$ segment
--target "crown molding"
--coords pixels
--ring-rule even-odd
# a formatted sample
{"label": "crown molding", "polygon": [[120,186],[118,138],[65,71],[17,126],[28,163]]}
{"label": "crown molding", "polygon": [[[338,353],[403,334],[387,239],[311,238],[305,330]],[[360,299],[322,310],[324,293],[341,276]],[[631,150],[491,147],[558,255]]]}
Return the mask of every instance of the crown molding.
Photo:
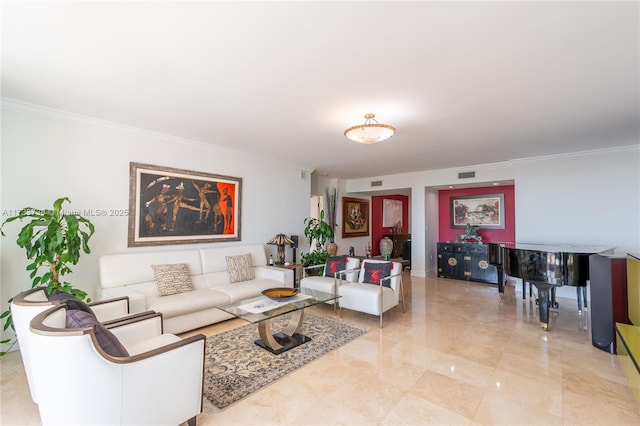
{"label": "crown molding", "polygon": [[75,125],[91,127],[107,128],[107,129],[160,139],[173,143],[186,145],[238,155],[252,159],[275,164],[285,167],[305,170],[310,174],[314,169],[307,165],[301,165],[274,159],[267,159],[248,152],[235,150],[221,146],[196,140],[179,137],[149,130],[126,125],[93,117],[20,101],[12,98],[0,97],[0,106],[2,110],[32,116],[64,122]]}
{"label": "crown molding", "polygon": [[581,157],[600,155],[611,153],[632,152],[640,152],[640,144],[623,145],[614,147],[597,149],[565,153],[531,157],[510,160],[511,163],[516,164],[534,163],[536,162],[554,160],[563,160]]}

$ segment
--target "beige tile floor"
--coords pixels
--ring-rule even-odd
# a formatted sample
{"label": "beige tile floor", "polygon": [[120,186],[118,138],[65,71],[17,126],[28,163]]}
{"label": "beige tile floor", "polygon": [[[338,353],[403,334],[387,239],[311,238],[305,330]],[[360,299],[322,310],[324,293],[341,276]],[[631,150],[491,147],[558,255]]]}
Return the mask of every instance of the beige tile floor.
{"label": "beige tile floor", "polygon": [[[491,424],[522,425],[640,425],[640,411],[614,356],[594,348],[591,343],[588,313],[579,316],[575,300],[560,299],[560,310],[552,316],[549,333],[540,328],[535,301],[521,301],[512,284],[507,286],[504,300],[500,300],[495,286],[436,278],[412,278],[405,272],[407,307],[405,314],[398,307],[385,316],[385,327],[378,329],[378,318],[344,310],[341,320],[369,328],[368,334],[324,356],[224,410],[205,404],[205,410],[197,419],[199,425],[382,425],[457,424],[468,425]],[[1,425],[40,425],[36,406],[31,403],[18,351],[1,359]],[[242,320],[233,320],[197,331],[211,334],[242,325]],[[312,308],[314,313],[333,317],[333,309],[325,305]]]}

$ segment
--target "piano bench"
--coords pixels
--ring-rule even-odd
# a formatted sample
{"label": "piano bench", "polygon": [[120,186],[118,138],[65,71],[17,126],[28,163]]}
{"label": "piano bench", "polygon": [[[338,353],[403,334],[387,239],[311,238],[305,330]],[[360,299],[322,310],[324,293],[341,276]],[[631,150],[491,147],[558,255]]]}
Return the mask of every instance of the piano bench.
{"label": "piano bench", "polygon": [[617,359],[626,377],[629,385],[635,397],[638,404],[640,405],[640,327],[621,323],[616,323],[617,351]]}

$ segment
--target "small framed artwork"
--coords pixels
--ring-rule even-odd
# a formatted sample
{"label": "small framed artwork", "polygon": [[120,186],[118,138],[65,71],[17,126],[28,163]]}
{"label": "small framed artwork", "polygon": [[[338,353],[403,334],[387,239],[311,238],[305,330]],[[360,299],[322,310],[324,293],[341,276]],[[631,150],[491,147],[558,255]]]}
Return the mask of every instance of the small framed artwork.
{"label": "small framed artwork", "polygon": [[401,200],[389,199],[383,199],[383,227],[394,227],[398,225],[402,225],[402,212],[403,206]]}
{"label": "small framed artwork", "polygon": [[465,228],[467,224],[481,228],[498,229],[505,229],[504,198],[504,194],[491,194],[489,195],[461,196],[458,197],[454,196],[450,197],[450,224],[451,228]]}
{"label": "small framed artwork", "polygon": [[239,241],[241,237],[241,178],[212,174],[131,162],[130,168],[129,220],[128,247],[140,246]]}
{"label": "small framed artwork", "polygon": [[358,199],[356,198],[342,197],[342,238],[369,236],[369,200],[365,199]]}

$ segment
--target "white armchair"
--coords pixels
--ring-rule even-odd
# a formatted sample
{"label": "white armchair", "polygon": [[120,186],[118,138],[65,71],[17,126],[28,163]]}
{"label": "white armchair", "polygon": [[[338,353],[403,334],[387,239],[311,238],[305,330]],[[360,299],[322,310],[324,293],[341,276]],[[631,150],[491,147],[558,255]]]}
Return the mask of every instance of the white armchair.
{"label": "white armchair", "polygon": [[108,354],[99,334],[105,332],[101,325],[67,329],[66,324],[75,311],[67,315],[67,306],[62,304],[40,313],[31,322],[31,359],[34,381],[39,398],[39,407],[42,424],[87,425],[177,425],[185,422],[195,426],[197,416],[202,410],[205,338],[202,334],[183,339],[176,336],[162,333],[162,318],[159,312],[111,324],[108,329],[129,352],[129,356],[115,356]]}
{"label": "white armchair", "polygon": [[[338,288],[339,302],[340,309],[344,308],[378,316],[380,317],[380,328],[382,328],[383,318],[383,313],[393,308],[401,303],[403,312],[405,311],[402,281],[402,274],[403,268],[401,262],[391,262],[379,260],[367,259],[362,262],[359,275],[358,282],[351,282],[343,281]],[[381,271],[389,267],[388,275]]]}
{"label": "white armchair", "polygon": [[[358,277],[360,260],[358,258],[345,256],[344,268],[333,266],[334,271],[327,271],[327,264],[310,266],[304,268],[304,277],[300,282],[300,287],[337,295],[337,290],[342,280],[351,281],[357,281]],[[306,275],[313,269],[318,269],[322,268],[320,275]],[[331,258],[328,258],[329,268],[332,268]],[[329,304],[336,304],[335,299],[327,302]]]}
{"label": "white armchair", "polygon": [[[33,401],[37,404],[38,400],[33,384],[32,373],[30,363],[30,322],[36,315],[60,303],[58,300],[49,300],[46,291],[44,287],[37,287],[20,293],[13,298],[10,307],[15,332],[20,349],[22,361],[25,369],[27,380]],[[91,310],[95,313],[96,317],[99,321],[107,321],[119,318],[123,318],[129,314],[129,301],[127,297],[122,297],[96,302],[89,304]]]}

